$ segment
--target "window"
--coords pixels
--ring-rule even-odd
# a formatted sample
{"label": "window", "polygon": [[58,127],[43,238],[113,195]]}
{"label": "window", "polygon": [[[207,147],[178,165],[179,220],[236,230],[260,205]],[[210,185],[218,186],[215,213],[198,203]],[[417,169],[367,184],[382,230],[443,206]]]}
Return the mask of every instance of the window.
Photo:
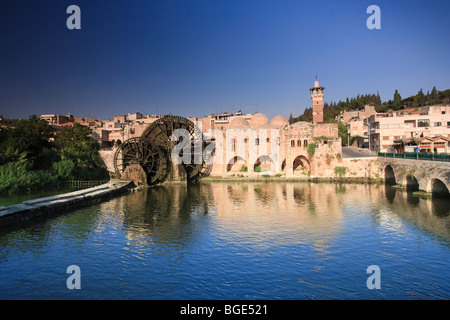
{"label": "window", "polygon": [[237,140],[233,139],[231,141],[232,146],[231,144],[231,150],[234,151],[235,151],[236,145],[236,141]]}
{"label": "window", "polygon": [[441,127],[442,126],[442,122],[435,122],[434,125],[436,127]]}
{"label": "window", "polygon": [[421,119],[419,120],[418,121],[418,127],[429,127],[430,125],[430,120],[426,119]]}
{"label": "window", "polygon": [[257,145],[259,145],[259,138],[256,138],[255,143]]}
{"label": "window", "polygon": [[447,128],[450,128],[450,122],[447,122]]}
{"label": "window", "polygon": [[383,136],[383,140],[389,140],[389,136]]}
{"label": "window", "polygon": [[304,147],[307,147],[308,141],[306,140],[305,139],[303,143]]}
{"label": "window", "polygon": [[301,147],[301,140],[297,140],[297,147]]}
{"label": "window", "polygon": [[291,140],[291,147],[295,147],[295,140]]}

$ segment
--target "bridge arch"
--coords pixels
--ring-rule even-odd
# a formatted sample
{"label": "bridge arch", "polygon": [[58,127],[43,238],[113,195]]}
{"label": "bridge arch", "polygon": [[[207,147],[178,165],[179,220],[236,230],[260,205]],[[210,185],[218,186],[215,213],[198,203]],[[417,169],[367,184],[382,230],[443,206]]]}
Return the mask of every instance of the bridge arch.
{"label": "bridge arch", "polygon": [[415,191],[419,190],[419,185],[418,181],[413,175],[409,174],[407,176],[406,174],[404,181],[404,186],[408,189],[406,190]]}
{"label": "bridge arch", "polygon": [[449,189],[442,179],[438,178],[431,178],[428,183],[427,188],[427,192],[428,192],[439,195],[449,195]]}
{"label": "bridge arch", "polygon": [[385,181],[385,183],[390,185],[394,185],[396,184],[396,180],[395,173],[391,165],[387,165],[384,169]]}

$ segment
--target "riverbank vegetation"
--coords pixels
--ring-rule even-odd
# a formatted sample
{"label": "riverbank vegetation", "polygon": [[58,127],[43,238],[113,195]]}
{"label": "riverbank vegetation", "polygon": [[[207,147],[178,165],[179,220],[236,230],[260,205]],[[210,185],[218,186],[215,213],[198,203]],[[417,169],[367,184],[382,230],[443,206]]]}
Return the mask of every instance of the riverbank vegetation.
{"label": "riverbank vegetation", "polygon": [[56,187],[63,181],[70,180],[98,180],[107,179],[109,175],[105,165],[98,152],[98,145],[92,138],[90,129],[76,123],[72,126],[64,127],[58,132],[44,120],[40,119],[35,115],[26,120],[15,120],[10,124],[0,128],[0,193],[7,194],[37,190],[41,188]]}

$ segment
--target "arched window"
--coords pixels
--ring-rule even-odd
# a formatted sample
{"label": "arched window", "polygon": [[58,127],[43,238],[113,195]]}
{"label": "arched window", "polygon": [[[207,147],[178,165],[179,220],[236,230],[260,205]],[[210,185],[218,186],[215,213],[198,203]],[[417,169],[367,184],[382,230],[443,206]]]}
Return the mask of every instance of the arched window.
{"label": "arched window", "polygon": [[301,147],[301,140],[297,140],[297,147]]}
{"label": "arched window", "polygon": [[257,145],[259,145],[259,138],[256,138],[255,143]]}
{"label": "arched window", "polygon": [[295,140],[291,140],[291,147],[295,147]]}

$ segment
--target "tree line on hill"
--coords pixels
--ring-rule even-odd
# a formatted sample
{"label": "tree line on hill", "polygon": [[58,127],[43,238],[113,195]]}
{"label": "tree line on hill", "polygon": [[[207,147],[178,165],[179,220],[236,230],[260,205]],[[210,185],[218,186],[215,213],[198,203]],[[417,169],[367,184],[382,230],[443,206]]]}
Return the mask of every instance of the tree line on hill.
{"label": "tree line on hill", "polygon": [[61,181],[72,180],[101,180],[109,178],[109,174],[103,161],[98,153],[99,145],[91,138],[91,132],[89,128],[76,123],[72,126],[65,126],[58,132],[45,121],[34,115],[26,120],[15,120],[8,124],[0,127],[0,178],[0,193],[5,194],[37,190],[41,188],[58,186]]}
{"label": "tree line on hill", "polygon": [[[395,90],[392,100],[382,102],[379,93],[375,94],[367,94],[359,95],[355,98],[348,98],[344,101],[339,100],[338,102],[324,102],[324,122],[336,122],[335,118],[343,111],[362,110],[365,105],[374,105],[376,111],[382,113],[390,110],[394,110],[394,111],[411,108],[417,108],[429,105],[441,104],[447,101],[446,99],[450,99],[450,89],[438,91],[434,85],[433,89],[425,94],[421,88],[417,94],[403,99],[397,90]],[[291,113],[289,120],[291,124],[298,121],[312,121],[312,108],[306,108],[301,116],[293,117]]]}

